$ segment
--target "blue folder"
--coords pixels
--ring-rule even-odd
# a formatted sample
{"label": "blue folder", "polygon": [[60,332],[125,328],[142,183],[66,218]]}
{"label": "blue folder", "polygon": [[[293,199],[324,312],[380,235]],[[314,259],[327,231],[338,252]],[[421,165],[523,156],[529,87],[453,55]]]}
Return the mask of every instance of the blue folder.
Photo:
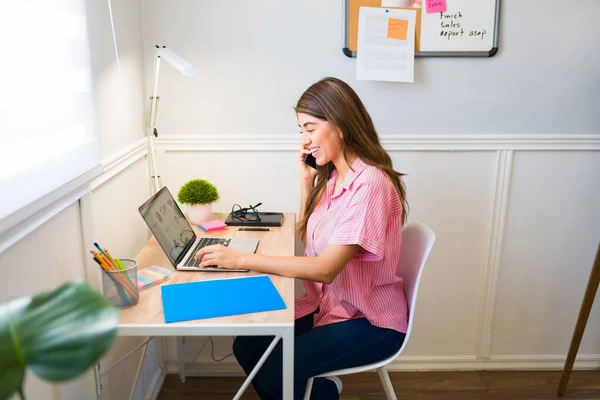
{"label": "blue folder", "polygon": [[279,293],[272,283],[269,276],[257,276],[203,281],[165,285],[161,286],[161,290],[165,323],[233,315],[283,309],[287,308]]}

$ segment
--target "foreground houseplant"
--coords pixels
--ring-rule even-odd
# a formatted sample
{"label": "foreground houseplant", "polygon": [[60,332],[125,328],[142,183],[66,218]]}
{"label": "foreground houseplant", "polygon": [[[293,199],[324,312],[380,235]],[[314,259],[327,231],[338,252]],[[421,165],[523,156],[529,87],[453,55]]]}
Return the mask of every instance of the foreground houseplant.
{"label": "foreground houseplant", "polygon": [[74,280],[64,284],[54,290],[30,296],[19,297],[0,303],[0,399],[6,399],[18,392],[22,400],[26,400],[23,391],[26,367],[41,378],[56,383],[71,380],[81,375],[107,351],[115,340],[120,313],[100,294],[83,281]]}
{"label": "foreground houseplant", "polygon": [[188,206],[187,212],[189,221],[195,225],[210,219],[212,211],[212,203],[219,201],[219,194],[215,186],[206,180],[202,179],[192,179],[185,183],[180,189],[178,193],[178,200],[179,202]]}

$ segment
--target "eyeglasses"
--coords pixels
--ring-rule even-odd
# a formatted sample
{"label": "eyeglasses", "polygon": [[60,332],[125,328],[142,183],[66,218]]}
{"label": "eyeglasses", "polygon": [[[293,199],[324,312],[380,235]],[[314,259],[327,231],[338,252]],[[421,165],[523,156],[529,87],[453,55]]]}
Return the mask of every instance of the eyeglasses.
{"label": "eyeglasses", "polygon": [[243,219],[249,221],[261,221],[260,215],[257,209],[255,209],[263,203],[259,203],[254,206],[250,206],[247,208],[243,208],[238,204],[234,204],[232,208],[232,212],[231,213],[234,218],[239,219]]}

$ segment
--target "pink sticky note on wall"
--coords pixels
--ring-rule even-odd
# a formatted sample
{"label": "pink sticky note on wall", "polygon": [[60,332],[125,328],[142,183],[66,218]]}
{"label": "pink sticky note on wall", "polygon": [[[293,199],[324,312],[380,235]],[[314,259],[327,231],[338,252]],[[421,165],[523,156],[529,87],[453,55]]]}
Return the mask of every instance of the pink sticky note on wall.
{"label": "pink sticky note on wall", "polygon": [[446,4],[446,0],[426,0],[426,12],[428,13],[432,13],[445,12],[447,9]]}

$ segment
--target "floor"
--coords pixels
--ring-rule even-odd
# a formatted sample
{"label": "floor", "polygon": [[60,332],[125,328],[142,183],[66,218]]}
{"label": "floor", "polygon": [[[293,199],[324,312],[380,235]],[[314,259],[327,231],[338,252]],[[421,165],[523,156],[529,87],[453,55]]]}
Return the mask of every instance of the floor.
{"label": "floor", "polygon": [[[390,377],[399,400],[448,400],[463,399],[508,400],[574,399],[600,400],[600,371],[573,371],[565,396],[560,397],[556,393],[561,371],[480,371],[458,372],[443,371],[445,372],[391,372]],[[243,381],[243,378],[188,378],[184,384],[180,382],[177,375],[168,375],[157,400],[182,400],[203,399],[220,400],[231,399]],[[344,384],[341,400],[365,400],[386,399],[376,373],[362,373],[354,375],[341,377]],[[243,396],[244,400],[258,399],[251,386]]]}

